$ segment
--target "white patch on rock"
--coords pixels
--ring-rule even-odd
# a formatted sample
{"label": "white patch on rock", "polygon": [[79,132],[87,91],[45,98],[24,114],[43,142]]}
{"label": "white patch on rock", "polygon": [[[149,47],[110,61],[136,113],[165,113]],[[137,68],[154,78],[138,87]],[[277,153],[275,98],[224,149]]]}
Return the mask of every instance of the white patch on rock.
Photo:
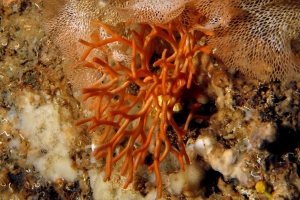
{"label": "white patch on rock", "polygon": [[[48,98],[25,91],[19,98],[18,112],[14,107],[8,114],[8,119],[14,123],[17,130],[29,141],[30,145],[27,157],[27,165],[33,165],[38,172],[47,180],[54,182],[58,179],[64,179],[69,182],[75,181],[78,171],[71,167],[72,161],[69,155],[69,151],[71,147],[71,138],[72,126],[66,122],[61,122],[60,120],[59,107],[50,102],[40,106],[40,99],[44,98],[46,102]],[[17,147],[16,142],[10,144]],[[69,112],[64,114],[69,115]]]}

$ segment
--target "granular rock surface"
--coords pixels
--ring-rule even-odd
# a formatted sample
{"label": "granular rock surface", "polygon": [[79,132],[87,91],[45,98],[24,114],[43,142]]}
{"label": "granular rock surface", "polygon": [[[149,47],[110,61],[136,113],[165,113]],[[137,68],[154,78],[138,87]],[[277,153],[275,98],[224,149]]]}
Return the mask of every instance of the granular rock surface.
{"label": "granular rock surface", "polygon": [[[133,181],[127,189],[122,189],[127,177],[121,175],[122,162],[117,162],[113,167],[113,172],[110,181],[103,182],[105,159],[96,160],[93,155],[94,145],[100,137],[97,131],[89,132],[86,125],[74,126],[78,120],[89,115],[89,111],[84,108],[66,74],[65,70],[68,63],[61,52],[43,26],[43,3],[39,1],[24,0],[6,1],[2,0],[0,13],[0,165],[0,199],[156,199],[155,176],[147,171],[147,164],[154,162],[150,154],[135,173]],[[202,106],[198,113],[209,116],[209,120],[193,120],[183,140],[192,163],[184,172],[179,170],[178,164],[172,156],[168,156],[160,166],[163,183],[163,199],[300,199],[300,193],[300,115],[300,80],[267,83],[245,77],[237,71],[229,73],[210,56],[207,61],[215,68],[200,78],[205,84],[202,100]],[[189,99],[183,99],[183,109],[173,117],[179,125],[183,126],[189,110]],[[178,139],[172,129],[167,129],[167,135],[173,147],[178,148]],[[132,84],[129,93],[138,94],[139,86]],[[121,143],[117,148],[121,151],[125,144]],[[300,41],[293,41],[295,49]]]}

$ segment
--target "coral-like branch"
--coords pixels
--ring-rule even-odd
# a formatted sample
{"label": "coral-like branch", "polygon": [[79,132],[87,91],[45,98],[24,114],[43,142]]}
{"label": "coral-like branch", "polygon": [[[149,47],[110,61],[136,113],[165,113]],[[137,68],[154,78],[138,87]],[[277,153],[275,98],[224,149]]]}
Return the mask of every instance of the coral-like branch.
{"label": "coral-like branch", "polygon": [[[92,62],[85,62],[83,67],[102,71],[103,75],[99,80],[89,87],[82,90],[85,99],[92,99],[91,110],[95,110],[95,116],[79,121],[77,125],[90,122],[89,130],[93,130],[99,126],[105,127],[99,146],[95,149],[94,154],[97,160],[106,156],[106,175],[104,180],[109,180],[113,164],[125,157],[124,164],[121,171],[122,176],[128,171],[128,178],[124,186],[125,189],[132,181],[134,170],[136,170],[139,164],[143,164],[146,157],[149,153],[153,153],[153,162],[149,167],[150,172],[154,171],[156,175],[156,181],[158,189],[158,196],[162,195],[162,183],[159,165],[166,157],[170,153],[174,155],[179,162],[181,169],[184,170],[184,161],[189,165],[190,162],[184,146],[183,137],[187,131],[189,122],[193,119],[193,113],[201,105],[195,105],[192,109],[185,124],[184,129],[179,128],[173,118],[174,107],[180,103],[180,99],[185,90],[191,86],[192,82],[192,78],[195,72],[192,60],[194,53],[199,50],[205,49],[205,47],[196,46],[193,32],[180,32],[181,39],[176,41],[173,29],[164,29],[160,27],[152,25],[150,33],[146,36],[146,31],[147,25],[141,25],[141,29],[140,33],[133,31],[133,37],[132,42],[117,35],[107,26],[99,22],[93,22],[92,24],[100,26],[113,36],[104,40],[100,40],[95,34],[92,34],[93,43],[82,40],[80,42],[89,47],[82,57],[82,61],[88,56],[93,49],[103,50],[105,45],[115,42],[119,42],[131,48],[132,56],[132,62],[129,69],[108,55],[106,59],[94,58]],[[171,56],[167,56],[167,49],[163,51],[161,58],[152,65],[161,69],[158,74],[150,72],[150,61],[151,57],[149,49],[157,40],[163,40],[169,43],[172,48]],[[178,149],[173,147],[166,133],[168,126],[172,126],[176,133],[178,138]],[[132,82],[139,86],[139,91],[137,95],[131,94],[126,90]],[[125,140],[127,142],[126,147],[121,152],[114,156],[114,151],[117,145]],[[148,152],[150,143],[153,138],[155,139],[155,148],[154,152]],[[112,59],[114,64],[108,63],[108,59]],[[139,57],[141,64],[136,64]],[[139,145],[135,145],[138,140]]]}

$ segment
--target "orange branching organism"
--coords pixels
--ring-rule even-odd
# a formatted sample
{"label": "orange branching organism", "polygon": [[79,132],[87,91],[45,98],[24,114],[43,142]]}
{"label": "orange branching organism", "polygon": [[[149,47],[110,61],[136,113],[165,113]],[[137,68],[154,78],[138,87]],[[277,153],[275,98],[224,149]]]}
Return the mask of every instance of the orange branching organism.
{"label": "orange branching organism", "polygon": [[[189,122],[194,118],[208,119],[204,116],[194,115],[194,111],[201,105],[196,102],[191,109],[183,129],[178,126],[173,118],[173,112],[180,109],[180,101],[184,92],[193,84],[193,77],[195,73],[195,68],[192,61],[194,54],[198,51],[203,51],[209,53],[209,49],[196,43],[204,34],[198,31],[174,31],[171,23],[165,26],[141,24],[140,32],[132,31],[133,36],[131,41],[118,35],[105,24],[98,22],[92,22],[93,25],[104,28],[111,36],[103,40],[99,39],[97,31],[92,34],[92,42],[81,40],[79,41],[88,47],[82,58],[85,67],[93,69],[103,73],[102,77],[91,86],[82,90],[85,100],[92,99],[92,110],[95,110],[95,116],[79,121],[77,125],[89,122],[93,123],[88,127],[91,131],[100,126],[105,127],[100,143],[94,152],[96,160],[106,156],[106,172],[105,181],[110,178],[113,164],[125,157],[124,165],[121,171],[122,176],[128,171],[128,177],[125,188],[133,181],[133,175],[139,164],[143,164],[145,157],[149,154],[148,150],[151,140],[155,139],[155,148],[153,154],[153,163],[148,167],[150,172],[155,171],[159,197],[162,193],[162,182],[159,165],[166,157],[170,153],[174,155],[180,163],[180,167],[184,170],[184,163],[190,163],[183,141],[183,137],[188,129]],[[112,58],[104,46],[115,42],[120,43],[130,48],[132,56],[131,66],[127,67],[120,62]],[[151,65],[152,49],[157,40],[163,40],[172,47],[168,50],[164,49],[160,58]],[[177,134],[178,142],[178,148],[173,147],[166,133],[168,125],[172,127]],[[93,49],[98,49],[108,54],[103,58],[94,57],[92,62],[84,61]],[[127,139],[127,146],[114,157],[114,151],[117,145]],[[127,88],[133,83],[139,87],[137,94],[131,94]],[[159,68],[153,72],[153,67]]]}
{"label": "orange branching organism", "polygon": [[[173,113],[180,108],[182,97],[188,89],[194,87],[194,78],[197,73],[193,61],[194,56],[200,51],[208,54],[212,48],[215,56],[221,59],[227,67],[237,69],[246,75],[264,80],[284,80],[292,78],[300,72],[300,63],[298,50],[291,50],[291,41],[299,38],[299,16],[300,4],[298,0],[149,0],[128,0],[102,1],[94,0],[86,1],[64,0],[44,0],[44,4],[48,9],[45,26],[56,42],[62,49],[65,55],[76,62],[84,49],[73,43],[74,36],[82,37],[80,41],[86,48],[81,58],[84,68],[88,75],[95,73],[97,78],[78,76],[86,83],[95,82],[89,86],[84,85],[82,92],[84,99],[91,103],[90,109],[94,111],[94,116],[79,121],[77,125],[89,123],[89,130],[94,130],[100,126],[102,131],[102,139],[93,153],[97,159],[106,158],[106,181],[110,178],[113,164],[120,160],[125,158],[121,174],[128,172],[125,188],[132,182],[134,171],[139,165],[143,163],[147,155],[153,154],[153,161],[149,167],[150,172],[155,171],[158,191],[158,196],[162,196],[162,181],[159,166],[169,153],[176,157],[180,164],[181,169],[190,162],[184,145],[183,138],[187,131],[190,121],[194,118],[208,118],[194,114],[200,104],[194,103],[182,129],[173,119]],[[178,144],[172,145],[166,133],[167,127],[172,127],[177,136]],[[211,48],[199,45],[198,41],[207,34],[207,43]],[[130,22],[136,26],[130,31],[120,22]],[[127,145],[119,152],[115,150],[120,143]],[[69,74],[73,86],[78,81]],[[134,92],[130,91],[132,84],[138,88]],[[91,31],[91,42],[86,38]],[[93,28],[88,22],[92,20],[102,22],[92,22]],[[202,90],[194,90],[199,94]],[[101,3],[101,10],[97,8]],[[154,151],[150,146],[154,145]]]}

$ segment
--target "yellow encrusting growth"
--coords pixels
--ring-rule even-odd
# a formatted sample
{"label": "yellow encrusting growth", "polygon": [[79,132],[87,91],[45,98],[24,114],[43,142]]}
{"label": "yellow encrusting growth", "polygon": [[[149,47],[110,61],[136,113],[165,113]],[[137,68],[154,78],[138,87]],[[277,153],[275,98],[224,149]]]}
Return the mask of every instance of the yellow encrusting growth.
{"label": "yellow encrusting growth", "polygon": [[272,195],[268,192],[266,183],[263,181],[258,181],[255,186],[256,191],[260,193],[264,193],[269,199],[272,198]]}

